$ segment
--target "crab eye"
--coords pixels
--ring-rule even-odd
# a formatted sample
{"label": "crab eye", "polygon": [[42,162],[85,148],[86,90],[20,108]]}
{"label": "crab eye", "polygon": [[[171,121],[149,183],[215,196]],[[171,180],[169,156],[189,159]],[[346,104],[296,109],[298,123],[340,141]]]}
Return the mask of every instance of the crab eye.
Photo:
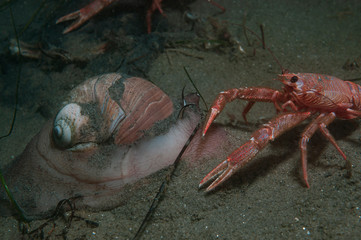
{"label": "crab eye", "polygon": [[294,83],[298,81],[298,77],[297,76],[293,76],[290,80],[291,83]]}

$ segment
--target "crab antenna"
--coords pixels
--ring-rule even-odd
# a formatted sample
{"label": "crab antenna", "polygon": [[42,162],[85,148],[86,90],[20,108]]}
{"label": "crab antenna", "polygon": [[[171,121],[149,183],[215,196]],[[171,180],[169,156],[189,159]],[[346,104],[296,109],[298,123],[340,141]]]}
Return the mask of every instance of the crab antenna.
{"label": "crab antenna", "polygon": [[[279,61],[269,47],[265,44],[264,37],[262,38],[258,36],[255,32],[244,25],[243,26],[244,28],[253,35],[261,42],[262,42],[263,48],[267,49],[275,61],[281,69],[282,73],[282,74],[288,72],[288,70],[283,68],[283,67]],[[262,36],[264,36],[263,29],[263,25],[260,26],[262,26],[261,28]]]}
{"label": "crab antenna", "polygon": [[190,74],[188,72],[187,68],[184,66],[183,68],[189,80],[193,86],[197,93],[198,93],[206,108],[206,111],[208,111],[208,107],[205,101],[205,100],[202,95],[198,89],[190,76]]}

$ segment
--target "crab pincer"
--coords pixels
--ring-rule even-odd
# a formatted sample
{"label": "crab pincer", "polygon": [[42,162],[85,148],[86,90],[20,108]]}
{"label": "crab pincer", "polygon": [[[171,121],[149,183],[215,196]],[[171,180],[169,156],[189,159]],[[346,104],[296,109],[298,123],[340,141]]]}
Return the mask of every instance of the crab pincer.
{"label": "crab pincer", "polygon": [[[277,116],[264,125],[259,129],[254,132],[251,137],[248,141],[233,152],[228,157],[209,173],[205,176],[203,180],[200,182],[199,187],[203,187],[207,183],[213,180],[213,182],[207,187],[206,191],[212,190],[219,185],[228,179],[238,170],[248,163],[252,159],[268,144],[270,140],[273,140],[279,136],[283,133],[296,126],[301,122],[308,118],[311,114],[311,112],[296,112],[294,113],[284,113]],[[205,134],[210,124],[207,120],[206,128],[203,132],[203,136]]]}
{"label": "crab pincer", "polygon": [[115,1],[113,0],[95,0],[81,9],[66,15],[60,18],[56,21],[56,24],[67,21],[74,20],[76,20],[74,22],[63,31],[63,35],[74,30],[78,28],[91,18],[98,13],[107,6],[113,2]]}

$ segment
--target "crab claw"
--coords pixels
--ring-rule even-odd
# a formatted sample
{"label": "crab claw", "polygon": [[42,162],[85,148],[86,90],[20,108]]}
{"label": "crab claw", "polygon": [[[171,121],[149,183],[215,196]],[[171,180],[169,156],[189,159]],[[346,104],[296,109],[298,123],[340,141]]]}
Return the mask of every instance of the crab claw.
{"label": "crab claw", "polygon": [[216,107],[212,107],[209,112],[206,119],[207,119],[207,121],[204,126],[202,132],[202,136],[204,137],[207,131],[212,123],[218,115],[220,112]]}
{"label": "crab claw", "polygon": [[79,10],[64,16],[60,18],[56,21],[56,24],[67,21],[74,20],[76,20],[62,32],[65,34],[76,29],[82,25],[92,17],[95,15],[115,0],[94,0],[94,1],[83,8]]}
{"label": "crab claw", "polygon": [[202,188],[204,185],[213,180],[218,176],[219,176],[206,190],[206,191],[210,191],[211,190],[217,185],[229,178],[233,171],[232,168],[229,168],[227,160],[222,161],[219,165],[206,175],[200,183],[198,188]]}
{"label": "crab claw", "polygon": [[[254,132],[249,140],[229,155],[225,161],[221,162],[218,166],[205,176],[205,178],[200,182],[199,187],[203,187],[208,181],[213,181],[211,185],[205,190],[208,191],[212,190],[225,181],[237,171],[245,165],[259,153],[269,142],[290,129],[296,126],[310,116],[313,112],[296,112],[294,113],[287,113],[281,114],[272,119],[266,124],[265,124],[259,129]],[[305,181],[307,182],[307,174],[304,170]],[[306,147],[301,144],[301,149],[306,149]],[[318,125],[314,125],[316,130]],[[306,159],[302,160],[305,164]],[[212,114],[213,108],[210,113]]]}
{"label": "crab claw", "polygon": [[227,91],[220,92],[214,101],[207,115],[207,119],[206,123],[203,128],[202,135],[204,137],[208,129],[217,116],[219,115],[224,108],[227,103],[228,102],[234,100],[228,95],[233,95],[231,94],[235,91],[237,91],[237,89],[231,89]]}
{"label": "crab claw", "polygon": [[206,189],[207,192],[212,190],[225,181],[231,177],[236,171],[242,167],[258,153],[260,149],[258,148],[256,143],[251,139],[251,140],[247,142],[243,145],[237,149],[215,168],[205,176],[199,185],[199,188],[203,187],[206,184],[211,181],[213,181]]}

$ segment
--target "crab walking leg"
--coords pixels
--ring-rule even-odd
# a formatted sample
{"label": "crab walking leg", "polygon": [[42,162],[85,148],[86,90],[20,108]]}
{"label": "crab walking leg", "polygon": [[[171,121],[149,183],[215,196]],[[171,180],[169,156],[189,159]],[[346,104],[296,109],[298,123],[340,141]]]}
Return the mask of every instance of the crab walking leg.
{"label": "crab walking leg", "polygon": [[302,138],[300,140],[301,157],[303,173],[303,177],[306,185],[309,189],[309,185],[307,171],[307,144],[309,140],[313,135],[316,131],[318,128],[322,133],[334,146],[335,147],[346,162],[346,166],[349,171],[351,168],[351,163],[348,161],[346,156],[336,142],[334,138],[330,133],[326,127],[332,122],[334,121],[336,117],[335,113],[331,112],[332,113],[322,113],[308,125],[302,134]]}
{"label": "crab walking leg", "polygon": [[226,10],[223,6],[212,0],[207,0],[208,2],[217,7],[222,11],[223,14]]}
{"label": "crab walking leg", "polygon": [[161,7],[161,1],[163,0],[153,0],[152,4],[151,5],[147,11],[146,15],[147,29],[148,34],[151,33],[151,23],[152,17],[151,19],[153,12],[155,12],[157,9],[164,17],[165,15]]}
{"label": "crab walking leg", "polygon": [[256,101],[259,102],[273,102],[277,110],[282,111],[278,104],[280,102],[285,102],[285,97],[283,93],[279,91],[273,89],[267,88],[244,88],[238,88],[230,89],[226,91],[223,91],[219,93],[207,115],[207,121],[203,129],[203,136],[205,135],[210,125],[223,109],[227,103],[234,101],[236,99],[248,100],[249,102],[245,108],[242,114],[247,123],[246,115]]}
{"label": "crab walking leg", "polygon": [[244,144],[227,157],[227,159],[218,165],[218,166],[205,176],[205,178],[200,182],[199,187],[203,186],[208,182],[216,178],[212,183],[205,191],[209,191],[213,189],[225,181],[239,169],[243,167],[247,163],[260,151],[267,145],[270,140],[273,140],[279,136],[283,133],[289,130],[297,125],[306,119],[311,115],[311,112],[297,112],[295,113],[284,113],[279,115],[271,120],[266,124],[262,127],[253,133],[249,141]]}

